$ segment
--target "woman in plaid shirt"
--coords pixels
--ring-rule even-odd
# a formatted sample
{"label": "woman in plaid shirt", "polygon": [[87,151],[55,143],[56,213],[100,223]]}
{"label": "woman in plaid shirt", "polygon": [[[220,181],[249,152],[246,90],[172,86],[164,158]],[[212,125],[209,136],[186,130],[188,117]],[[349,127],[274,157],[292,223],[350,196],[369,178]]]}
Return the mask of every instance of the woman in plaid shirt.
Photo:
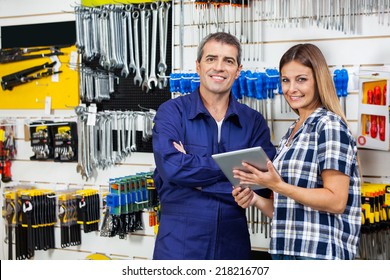
{"label": "woman in plaid shirt", "polygon": [[356,142],[349,128],[336,93],[332,77],[325,59],[319,48],[311,44],[298,44],[289,49],[281,58],[279,66],[281,82],[284,96],[292,109],[297,113],[298,117],[281,140],[274,160],[268,163],[268,172],[262,172],[244,162],[251,173],[234,170],[235,176],[240,179],[240,185],[260,184],[268,186],[274,193],[274,199],[268,199],[258,196],[249,188],[236,187],[232,193],[237,203],[244,208],[254,205],[273,219],[270,246],[269,251],[273,259],[354,259],[357,253],[361,222],[361,207],[360,194],[361,178],[358,161]]}

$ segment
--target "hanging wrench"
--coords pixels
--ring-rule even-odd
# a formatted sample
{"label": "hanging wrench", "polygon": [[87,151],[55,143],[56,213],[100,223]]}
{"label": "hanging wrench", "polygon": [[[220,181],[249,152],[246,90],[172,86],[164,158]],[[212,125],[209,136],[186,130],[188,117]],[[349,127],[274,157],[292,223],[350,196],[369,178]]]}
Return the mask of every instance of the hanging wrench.
{"label": "hanging wrench", "polygon": [[161,72],[166,71],[167,67],[165,60],[165,35],[166,35],[164,31],[164,13],[165,9],[164,6],[164,2],[161,2],[159,6],[158,12],[159,20],[159,32],[160,60],[158,64],[158,71]]}
{"label": "hanging wrench", "polygon": [[132,71],[132,73],[135,73],[136,67],[135,61],[134,58],[134,47],[133,36],[132,17],[131,15],[132,11],[133,5],[129,4],[125,6],[125,9],[128,16],[127,15],[128,21],[128,34],[129,52],[130,60],[129,67]]}
{"label": "hanging wrench", "polygon": [[123,67],[121,73],[122,76],[126,78],[129,74],[130,73],[127,62],[128,60],[127,49],[128,51],[127,42],[127,19],[128,15],[126,12],[122,12],[121,15],[122,32],[123,54]]}
{"label": "hanging wrench", "polygon": [[136,130],[137,126],[138,116],[135,112],[133,115],[131,128],[132,136],[132,141],[131,150],[132,152],[136,152],[137,151],[136,138]]}
{"label": "hanging wrench", "polygon": [[148,80],[148,86],[150,90],[152,87],[152,82],[156,88],[158,84],[158,82],[155,71],[156,66],[157,38],[157,24],[158,16],[157,3],[153,2],[152,4],[151,2],[152,16],[152,36],[151,55],[150,74]]}
{"label": "hanging wrench", "polygon": [[165,70],[160,71],[159,76],[159,81],[158,79],[159,84],[159,88],[162,89],[168,86],[168,80],[165,75],[166,69],[167,68],[166,63],[166,56],[167,44],[168,26],[168,22],[169,10],[171,5],[169,3],[165,3],[166,7],[164,10],[164,46],[163,61],[165,64]]}
{"label": "hanging wrench", "polygon": [[132,14],[133,21],[134,35],[134,46],[135,64],[136,67],[135,70],[134,84],[137,85],[139,82],[139,86],[141,86],[142,82],[142,78],[140,69],[139,54],[138,27],[138,23],[139,13],[138,11],[134,11]]}
{"label": "hanging wrench", "polygon": [[138,7],[140,10],[141,30],[141,64],[140,69],[142,73],[145,73],[145,71],[147,63],[147,57],[146,53],[147,51],[146,44],[146,40],[148,40],[148,38],[146,35],[146,26],[147,26],[145,21],[146,19],[146,13],[145,4],[139,4]]}
{"label": "hanging wrench", "polygon": [[142,43],[145,45],[145,51],[146,49],[145,56],[145,66],[144,79],[141,87],[143,91],[148,92],[150,88],[149,87],[148,83],[149,77],[148,78],[149,72],[149,33],[149,23],[151,14],[149,10],[146,10],[145,15],[145,42]]}

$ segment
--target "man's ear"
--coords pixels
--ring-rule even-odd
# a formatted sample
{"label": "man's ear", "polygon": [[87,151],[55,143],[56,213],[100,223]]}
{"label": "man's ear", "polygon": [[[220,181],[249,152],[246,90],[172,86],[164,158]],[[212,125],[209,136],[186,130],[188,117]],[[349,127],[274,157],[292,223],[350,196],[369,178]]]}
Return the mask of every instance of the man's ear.
{"label": "man's ear", "polygon": [[199,75],[199,70],[200,64],[196,59],[196,71]]}
{"label": "man's ear", "polygon": [[240,65],[237,70],[236,76],[235,79],[238,79],[239,76],[243,66],[241,65]]}

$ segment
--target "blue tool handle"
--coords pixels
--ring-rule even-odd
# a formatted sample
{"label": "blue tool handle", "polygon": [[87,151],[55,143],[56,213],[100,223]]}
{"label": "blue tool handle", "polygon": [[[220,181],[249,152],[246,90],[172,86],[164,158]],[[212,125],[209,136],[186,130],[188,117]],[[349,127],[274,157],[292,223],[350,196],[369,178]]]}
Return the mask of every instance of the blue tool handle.
{"label": "blue tool handle", "polygon": [[239,80],[237,79],[236,79],[233,84],[232,89],[233,96],[238,100],[242,99],[242,96],[240,90]]}
{"label": "blue tool handle", "polygon": [[333,79],[336,91],[337,96],[339,97],[343,96],[341,94],[341,79],[340,70],[338,69],[336,69],[333,74]]}
{"label": "blue tool handle", "polygon": [[256,79],[251,71],[247,71],[246,77],[247,89],[247,96],[251,98],[254,98],[256,96],[255,79]]}
{"label": "blue tool handle", "polygon": [[346,97],[348,94],[348,87],[349,75],[347,70],[343,68],[343,69],[340,70],[341,78],[342,76],[341,87],[341,96]]}
{"label": "blue tool handle", "polygon": [[239,78],[238,78],[240,86],[240,95],[243,96],[247,96],[247,92],[246,75],[246,71],[241,71]]}

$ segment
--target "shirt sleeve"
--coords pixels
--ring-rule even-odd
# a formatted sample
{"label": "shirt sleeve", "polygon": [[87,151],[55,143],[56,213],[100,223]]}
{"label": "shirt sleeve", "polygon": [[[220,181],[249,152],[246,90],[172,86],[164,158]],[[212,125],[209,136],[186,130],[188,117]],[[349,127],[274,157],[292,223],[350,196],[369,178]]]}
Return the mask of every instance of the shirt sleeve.
{"label": "shirt sleeve", "polygon": [[318,149],[319,173],[327,169],[331,169],[339,171],[349,176],[352,174],[353,160],[355,156],[354,140],[348,129],[344,123],[336,121],[329,121],[324,124],[323,128],[320,132],[318,142]]}
{"label": "shirt sleeve", "polygon": [[163,180],[173,185],[189,187],[197,187],[210,185],[222,180],[226,180],[221,171],[213,159],[209,156],[203,156],[195,154],[184,154],[175,149],[172,142],[183,142],[185,130],[182,124],[182,114],[180,106],[177,102],[170,102],[161,105],[154,119],[153,136],[152,142],[155,161],[159,174]]}

